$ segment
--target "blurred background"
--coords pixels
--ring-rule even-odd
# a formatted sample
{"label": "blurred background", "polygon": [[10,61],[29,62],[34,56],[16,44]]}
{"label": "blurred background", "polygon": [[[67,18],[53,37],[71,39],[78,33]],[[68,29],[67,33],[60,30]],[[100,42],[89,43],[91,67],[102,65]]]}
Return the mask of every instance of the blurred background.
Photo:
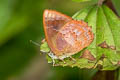
{"label": "blurred background", "polygon": [[[59,11],[70,16],[74,15],[74,13],[87,6],[90,5],[94,4],[94,2],[84,2],[80,3],[78,2],[74,2],[71,0],[0,0],[0,80],[88,80],[96,74],[97,70],[89,70],[83,69],[81,70],[77,68],[61,67],[53,67],[49,64],[47,62],[45,55],[40,55],[39,48],[40,47],[30,43],[30,40],[40,43],[43,38],[44,38],[43,25],[42,18],[44,9],[51,9]],[[115,1],[119,1],[120,2],[119,0],[115,0],[113,3],[114,4],[116,9],[115,11],[119,16],[120,12],[120,9],[118,5],[120,5],[120,3],[116,2]]]}

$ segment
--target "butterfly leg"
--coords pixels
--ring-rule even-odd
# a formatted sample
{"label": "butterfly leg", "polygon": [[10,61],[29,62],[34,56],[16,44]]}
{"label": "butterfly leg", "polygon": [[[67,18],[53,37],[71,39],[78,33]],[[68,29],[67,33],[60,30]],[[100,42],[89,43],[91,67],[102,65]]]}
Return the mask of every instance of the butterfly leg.
{"label": "butterfly leg", "polygon": [[61,60],[65,65],[66,63],[64,60],[64,59],[59,58],[59,60]]}
{"label": "butterfly leg", "polygon": [[70,59],[74,61],[75,62],[77,61],[71,56],[70,55]]}
{"label": "butterfly leg", "polygon": [[52,61],[53,66],[55,66],[55,60],[53,58]]}

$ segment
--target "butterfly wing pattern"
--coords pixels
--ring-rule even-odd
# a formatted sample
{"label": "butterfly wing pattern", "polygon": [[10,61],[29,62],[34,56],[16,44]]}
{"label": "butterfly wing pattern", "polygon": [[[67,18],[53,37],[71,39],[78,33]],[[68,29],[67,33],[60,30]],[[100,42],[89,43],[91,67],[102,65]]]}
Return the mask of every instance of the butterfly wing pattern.
{"label": "butterfly wing pattern", "polygon": [[94,36],[92,32],[91,27],[89,27],[87,23],[81,20],[80,21],[74,20],[72,18],[61,13],[53,10],[45,10],[43,14],[43,20],[45,36],[47,42],[53,54],[54,55],[59,58],[63,58],[62,59],[70,56],[77,53],[83,49],[84,48],[90,45],[94,38]]}

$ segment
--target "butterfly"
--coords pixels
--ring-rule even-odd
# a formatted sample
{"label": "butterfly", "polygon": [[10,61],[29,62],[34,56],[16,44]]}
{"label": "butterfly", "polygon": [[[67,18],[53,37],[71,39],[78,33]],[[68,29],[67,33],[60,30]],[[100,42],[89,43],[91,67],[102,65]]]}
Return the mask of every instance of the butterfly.
{"label": "butterfly", "polygon": [[73,18],[61,13],[54,10],[48,10],[46,9],[43,14],[43,23],[44,27],[45,39],[46,40],[48,45],[51,50],[52,51],[47,54],[50,56],[54,61],[54,59],[58,59],[62,60],[67,57],[70,57],[75,54],[79,52],[91,44],[94,39],[94,35],[92,31],[92,28],[88,26],[88,24],[82,20],[77,20],[71,19]]}

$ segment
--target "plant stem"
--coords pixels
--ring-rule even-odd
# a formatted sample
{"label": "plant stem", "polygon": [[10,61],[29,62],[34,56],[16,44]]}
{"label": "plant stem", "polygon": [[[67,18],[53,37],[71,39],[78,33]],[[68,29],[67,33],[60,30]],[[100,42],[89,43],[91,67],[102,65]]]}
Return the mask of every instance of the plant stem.
{"label": "plant stem", "polygon": [[101,6],[105,0],[99,0],[98,2],[98,6]]}

